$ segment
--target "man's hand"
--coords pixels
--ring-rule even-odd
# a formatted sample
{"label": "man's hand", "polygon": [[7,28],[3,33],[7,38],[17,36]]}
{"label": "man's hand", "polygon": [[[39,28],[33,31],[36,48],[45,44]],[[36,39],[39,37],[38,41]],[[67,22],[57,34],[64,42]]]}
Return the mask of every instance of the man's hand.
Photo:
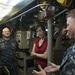
{"label": "man's hand", "polygon": [[46,75],[46,73],[39,64],[38,66],[40,70],[40,71],[33,70],[32,74],[33,73],[35,75]]}
{"label": "man's hand", "polygon": [[47,72],[54,72],[59,70],[60,66],[57,65],[53,63],[49,62],[50,66],[45,67],[44,70]]}

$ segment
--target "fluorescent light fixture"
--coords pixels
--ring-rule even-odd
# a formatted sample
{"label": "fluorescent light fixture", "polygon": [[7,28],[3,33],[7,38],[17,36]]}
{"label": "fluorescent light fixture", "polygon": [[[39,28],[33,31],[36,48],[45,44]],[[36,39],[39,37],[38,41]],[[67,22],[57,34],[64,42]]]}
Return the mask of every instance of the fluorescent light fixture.
{"label": "fluorescent light fixture", "polygon": [[8,3],[8,5],[13,6],[14,6],[20,2],[24,1],[22,0],[10,0],[12,1]]}
{"label": "fluorescent light fixture", "polygon": [[0,0],[0,22],[3,18],[3,17],[10,13],[11,9],[12,11],[13,6],[14,6],[20,2],[24,1],[22,0]]}
{"label": "fluorescent light fixture", "polygon": [[0,0],[0,3],[5,4],[7,4],[5,3],[9,0]]}
{"label": "fluorescent light fixture", "polygon": [[14,6],[20,2],[24,1],[22,0],[0,0],[0,3],[5,4],[3,5]]}
{"label": "fluorescent light fixture", "polygon": [[8,14],[9,14],[12,9],[2,9],[2,13],[0,15],[0,20],[5,16]]}
{"label": "fluorescent light fixture", "polygon": [[0,5],[0,20],[5,16],[8,14],[9,14],[13,7],[9,6],[10,7],[6,6]]}
{"label": "fluorescent light fixture", "polygon": [[2,12],[2,14],[0,14],[0,17],[3,17],[9,13],[12,9],[3,9]]}

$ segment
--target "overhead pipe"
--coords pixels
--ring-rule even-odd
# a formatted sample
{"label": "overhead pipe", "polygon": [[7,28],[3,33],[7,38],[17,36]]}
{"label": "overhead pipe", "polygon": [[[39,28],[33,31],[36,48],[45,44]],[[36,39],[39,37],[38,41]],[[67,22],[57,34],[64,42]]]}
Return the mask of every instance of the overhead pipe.
{"label": "overhead pipe", "polygon": [[48,6],[50,4],[39,4],[31,8],[20,14],[6,21],[5,23],[13,20],[23,15],[36,8],[42,6]]}
{"label": "overhead pipe", "polygon": [[52,19],[54,19],[62,14],[67,11],[69,10],[67,9],[65,9],[63,10],[54,16]]}

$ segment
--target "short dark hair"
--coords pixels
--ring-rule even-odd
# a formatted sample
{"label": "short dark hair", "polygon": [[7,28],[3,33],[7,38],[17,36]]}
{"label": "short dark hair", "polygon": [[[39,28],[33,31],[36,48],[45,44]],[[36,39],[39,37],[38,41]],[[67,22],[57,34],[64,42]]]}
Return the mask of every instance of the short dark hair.
{"label": "short dark hair", "polygon": [[42,30],[45,31],[45,26],[43,25],[37,25],[35,29],[37,30],[40,26]]}
{"label": "short dark hair", "polygon": [[70,17],[75,18],[75,9],[73,9],[67,14],[67,18]]}
{"label": "short dark hair", "polygon": [[4,27],[2,30],[6,28],[8,28],[10,31],[11,33],[11,31],[10,27]]}

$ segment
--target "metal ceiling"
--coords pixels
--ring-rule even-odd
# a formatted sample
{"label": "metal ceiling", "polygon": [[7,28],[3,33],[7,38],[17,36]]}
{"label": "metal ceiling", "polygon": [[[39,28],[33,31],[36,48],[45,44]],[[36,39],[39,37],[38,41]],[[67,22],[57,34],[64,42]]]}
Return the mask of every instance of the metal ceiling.
{"label": "metal ceiling", "polygon": [[25,11],[37,3],[34,3],[38,0],[27,0],[27,3],[26,0],[23,0],[22,2],[13,7],[12,11],[1,20],[3,21],[0,21],[0,24],[3,24],[4,23],[9,19],[19,14],[24,11]]}

